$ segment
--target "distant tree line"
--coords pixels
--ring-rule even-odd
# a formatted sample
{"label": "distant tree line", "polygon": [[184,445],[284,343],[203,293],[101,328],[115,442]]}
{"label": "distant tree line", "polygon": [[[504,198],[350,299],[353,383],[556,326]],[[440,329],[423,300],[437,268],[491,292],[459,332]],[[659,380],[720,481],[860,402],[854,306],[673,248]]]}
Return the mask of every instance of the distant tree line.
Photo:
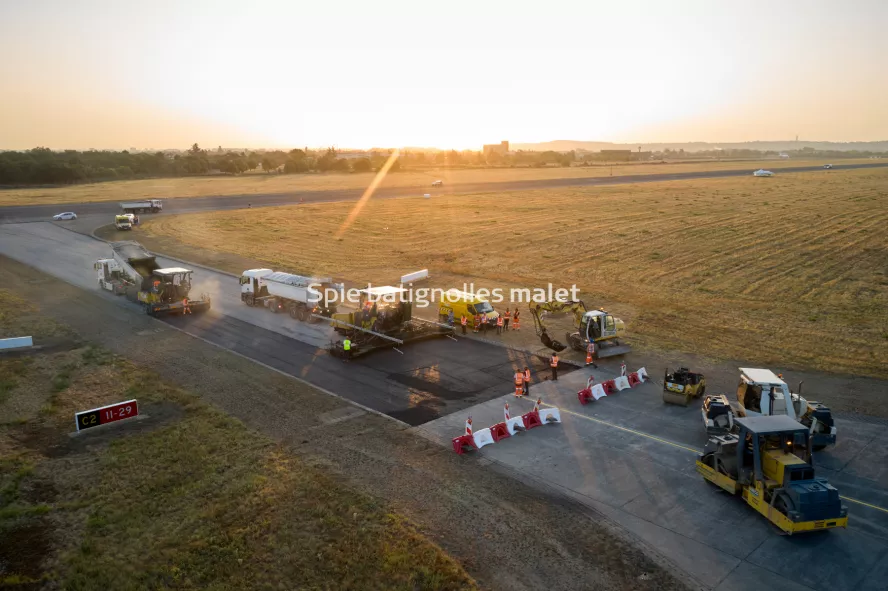
{"label": "distant tree line", "polygon": [[[0,151],[0,185],[63,184],[122,179],[218,174],[234,175],[252,171],[270,174],[294,174],[319,172],[362,173],[380,170],[390,156],[391,150],[374,150],[346,154],[332,147],[321,150],[302,149],[265,151],[207,150],[194,143],[188,151],[180,152],[78,151],[74,150],[56,151],[41,147],[25,151]],[[407,168],[527,167],[568,166],[585,163],[593,165],[601,160],[596,153],[515,151],[506,153],[470,151],[403,150],[390,169],[392,173]],[[645,153],[647,159],[659,160],[764,158],[777,156],[779,152],[738,149],[697,151],[673,150],[667,148],[661,152]],[[784,152],[792,158],[820,157],[834,159],[887,156],[883,153],[856,151],[825,151],[808,147]]]}

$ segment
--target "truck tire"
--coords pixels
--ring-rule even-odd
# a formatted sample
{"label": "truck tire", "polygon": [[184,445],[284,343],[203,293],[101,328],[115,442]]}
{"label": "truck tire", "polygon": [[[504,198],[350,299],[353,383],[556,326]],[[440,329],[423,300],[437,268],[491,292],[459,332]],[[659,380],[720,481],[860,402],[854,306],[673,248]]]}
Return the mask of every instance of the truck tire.
{"label": "truck tire", "polygon": [[310,314],[307,308],[300,306],[298,313],[298,319],[303,322],[307,322],[310,318]]}
{"label": "truck tire", "polygon": [[298,320],[299,318],[299,310],[297,305],[295,304],[291,304],[288,308],[288,312],[291,318]]}

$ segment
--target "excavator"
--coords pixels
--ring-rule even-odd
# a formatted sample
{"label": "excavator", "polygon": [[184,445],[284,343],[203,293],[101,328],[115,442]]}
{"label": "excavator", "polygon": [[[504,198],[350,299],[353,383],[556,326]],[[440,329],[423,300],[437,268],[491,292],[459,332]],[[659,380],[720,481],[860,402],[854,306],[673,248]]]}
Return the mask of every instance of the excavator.
{"label": "excavator", "polygon": [[[619,339],[625,335],[625,323],[603,309],[588,310],[582,300],[557,301],[558,300],[543,302],[531,302],[529,306],[534,322],[536,332],[545,346],[559,352],[569,347],[578,351],[585,351],[588,342],[594,342],[596,346],[596,358],[602,358],[623,355],[632,351],[628,345],[620,344]],[[572,313],[575,331],[566,333],[567,345],[551,338],[544,322],[546,315]]]}

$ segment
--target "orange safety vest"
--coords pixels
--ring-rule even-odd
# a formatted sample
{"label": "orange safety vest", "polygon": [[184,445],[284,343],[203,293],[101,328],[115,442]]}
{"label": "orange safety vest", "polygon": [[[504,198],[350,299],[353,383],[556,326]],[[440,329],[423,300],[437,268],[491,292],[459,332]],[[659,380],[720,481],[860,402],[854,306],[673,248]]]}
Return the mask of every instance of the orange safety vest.
{"label": "orange safety vest", "polygon": [[524,375],[520,372],[516,372],[514,376],[515,385],[518,386],[522,386],[524,382]]}
{"label": "orange safety vest", "polygon": [[502,316],[498,316],[497,321],[497,326],[501,327],[502,325],[503,327],[503,318]]}
{"label": "orange safety vest", "polygon": [[514,321],[518,321],[519,317],[519,313],[518,310],[516,310],[513,315],[513,319]]}
{"label": "orange safety vest", "polygon": [[464,315],[462,315],[461,320],[461,324],[462,326],[466,326],[468,321],[466,316]]}
{"label": "orange safety vest", "polygon": [[486,314],[485,314],[481,316],[481,323],[483,324],[487,324],[488,322],[488,318]]}
{"label": "orange safety vest", "polygon": [[476,315],[474,318],[474,325],[477,326],[481,323],[481,317],[480,315]]}
{"label": "orange safety vest", "polygon": [[559,362],[557,355],[553,355],[550,360],[550,367],[554,368],[558,366],[558,360]]}

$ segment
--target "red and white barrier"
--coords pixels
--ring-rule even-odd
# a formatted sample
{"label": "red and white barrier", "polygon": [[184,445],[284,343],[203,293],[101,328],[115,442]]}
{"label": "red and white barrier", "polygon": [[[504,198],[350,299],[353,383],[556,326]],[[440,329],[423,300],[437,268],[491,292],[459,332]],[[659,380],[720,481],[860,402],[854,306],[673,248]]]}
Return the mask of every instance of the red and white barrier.
{"label": "red and white barrier", "polygon": [[487,445],[499,442],[514,435],[519,432],[529,430],[550,423],[561,423],[560,411],[556,408],[541,408],[542,401],[538,397],[533,410],[520,416],[512,418],[510,414],[509,405],[504,404],[504,415],[505,421],[474,432],[471,417],[466,420],[464,434],[452,439],[453,451],[460,455],[473,449],[480,449]]}
{"label": "red and white barrier", "polygon": [[593,397],[596,401],[608,395],[604,388],[603,384],[596,384],[591,388],[591,392]]}
{"label": "red and white barrier", "polygon": [[614,383],[618,391],[622,391],[622,390],[631,388],[628,378],[625,376],[621,376],[614,379]]}
{"label": "red and white barrier", "polygon": [[557,408],[543,408],[538,411],[538,413],[540,420],[543,424],[554,423],[552,422],[561,423],[560,413]]}
{"label": "red and white barrier", "polygon": [[641,380],[636,372],[632,372],[626,377],[628,377],[628,381],[631,387],[636,387],[634,386],[639,385],[642,383]]}
{"label": "red and white barrier", "polygon": [[491,428],[486,428],[474,432],[473,437],[474,442],[477,449],[479,449],[487,445],[495,443],[491,433]]}
{"label": "red and white barrier", "polygon": [[647,380],[648,378],[646,371],[644,367],[642,367],[636,372],[638,375],[639,379],[643,382]]}

